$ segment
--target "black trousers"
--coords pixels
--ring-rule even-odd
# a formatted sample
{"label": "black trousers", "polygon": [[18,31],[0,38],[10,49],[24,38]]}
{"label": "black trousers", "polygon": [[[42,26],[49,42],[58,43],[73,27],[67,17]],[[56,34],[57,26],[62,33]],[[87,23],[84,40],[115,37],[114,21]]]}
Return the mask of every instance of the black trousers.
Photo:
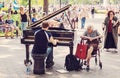
{"label": "black trousers", "polygon": [[104,48],[108,49],[111,48],[117,48],[114,41],[113,37],[112,32],[108,32],[107,35],[107,37],[105,43]]}

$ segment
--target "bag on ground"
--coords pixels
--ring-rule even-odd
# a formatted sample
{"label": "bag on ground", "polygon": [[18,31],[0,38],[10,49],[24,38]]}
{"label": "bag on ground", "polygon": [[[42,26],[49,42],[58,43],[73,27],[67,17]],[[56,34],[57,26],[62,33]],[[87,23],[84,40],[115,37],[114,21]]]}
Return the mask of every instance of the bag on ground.
{"label": "bag on ground", "polygon": [[65,66],[67,71],[79,70],[80,66],[79,67],[79,62],[75,56],[71,54],[68,54],[65,59]]}

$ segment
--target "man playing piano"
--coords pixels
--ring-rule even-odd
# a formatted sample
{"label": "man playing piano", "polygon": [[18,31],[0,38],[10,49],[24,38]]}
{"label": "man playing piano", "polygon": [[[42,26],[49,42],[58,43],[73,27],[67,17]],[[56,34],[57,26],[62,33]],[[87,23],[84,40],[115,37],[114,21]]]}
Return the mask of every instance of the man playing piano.
{"label": "man playing piano", "polygon": [[35,35],[35,42],[32,50],[32,54],[47,54],[46,64],[46,68],[49,68],[53,66],[54,65],[53,58],[53,51],[52,50],[53,48],[48,46],[49,41],[50,42],[54,45],[56,45],[58,41],[58,40],[53,39],[52,34],[47,32],[47,31],[49,27],[49,23],[46,21],[45,20],[42,24],[42,29],[37,31],[36,31],[34,35]]}

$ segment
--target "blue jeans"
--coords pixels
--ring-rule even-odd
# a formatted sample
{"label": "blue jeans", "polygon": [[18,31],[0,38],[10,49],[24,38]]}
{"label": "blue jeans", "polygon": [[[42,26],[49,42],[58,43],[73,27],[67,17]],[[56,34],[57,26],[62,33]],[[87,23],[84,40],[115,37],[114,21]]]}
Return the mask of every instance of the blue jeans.
{"label": "blue jeans", "polygon": [[81,28],[84,28],[86,19],[86,17],[83,17],[81,20]]}
{"label": "blue jeans", "polygon": [[48,64],[52,62],[53,62],[53,47],[48,47],[47,50],[47,55],[46,64]]}
{"label": "blue jeans", "polygon": [[28,24],[28,22],[21,22],[21,29],[22,31],[26,29],[26,27]]}

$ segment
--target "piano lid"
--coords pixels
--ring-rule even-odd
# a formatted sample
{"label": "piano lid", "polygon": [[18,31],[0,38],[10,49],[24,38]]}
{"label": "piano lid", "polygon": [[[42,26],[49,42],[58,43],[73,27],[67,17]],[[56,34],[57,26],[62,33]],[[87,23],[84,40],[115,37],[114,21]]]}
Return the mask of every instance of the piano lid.
{"label": "piano lid", "polygon": [[55,16],[68,9],[70,9],[68,8],[72,5],[70,4],[66,6],[52,13],[45,16],[39,20],[34,23],[31,24],[27,27],[30,28],[34,28],[38,26],[39,26],[39,24],[46,20],[47,20]]}

